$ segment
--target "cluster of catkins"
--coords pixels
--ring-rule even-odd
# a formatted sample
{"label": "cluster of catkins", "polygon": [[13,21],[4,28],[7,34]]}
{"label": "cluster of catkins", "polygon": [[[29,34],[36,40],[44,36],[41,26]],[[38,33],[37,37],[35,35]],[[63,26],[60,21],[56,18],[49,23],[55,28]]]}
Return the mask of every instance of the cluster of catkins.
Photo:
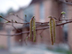
{"label": "cluster of catkins", "polygon": [[[51,17],[50,18],[49,27],[50,25],[49,29],[50,27],[50,33],[52,45],[54,44],[55,40],[55,19]],[[32,39],[32,32],[33,34],[33,40],[35,43],[36,39],[36,27],[35,22],[35,18],[33,17],[30,21],[30,39]]]}
{"label": "cluster of catkins", "polygon": [[[48,17],[50,18],[49,25],[50,32],[51,42],[53,46],[55,42],[56,31],[55,33],[56,22],[56,19],[51,16]],[[35,43],[36,39],[36,27],[35,22],[35,18],[33,17],[30,21],[30,39],[32,39],[32,31],[33,33],[33,40]],[[61,15],[64,15],[66,13],[63,11],[62,10]]]}

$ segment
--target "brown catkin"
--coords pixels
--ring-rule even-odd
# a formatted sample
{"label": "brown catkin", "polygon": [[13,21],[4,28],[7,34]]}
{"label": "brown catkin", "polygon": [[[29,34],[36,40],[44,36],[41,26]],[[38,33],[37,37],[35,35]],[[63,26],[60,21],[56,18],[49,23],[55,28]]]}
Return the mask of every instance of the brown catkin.
{"label": "brown catkin", "polygon": [[36,27],[35,22],[35,18],[33,18],[33,35],[34,35],[33,40],[35,43],[36,39]]}
{"label": "brown catkin", "polygon": [[50,33],[52,45],[55,43],[55,35],[56,37],[55,32],[55,25],[56,27],[55,23],[55,19],[54,18],[50,18],[50,23],[49,21],[50,27]]}
{"label": "brown catkin", "polygon": [[55,33],[55,27],[56,27],[55,23],[56,25],[55,20],[56,19],[52,18],[53,22],[53,29],[54,41],[55,44],[55,38],[56,34]]}
{"label": "brown catkin", "polygon": [[36,27],[35,22],[35,18],[33,17],[30,21],[30,39],[32,39],[32,30],[33,32],[33,40],[35,43],[36,39]]}
{"label": "brown catkin", "polygon": [[51,40],[52,46],[54,44],[53,40],[53,36],[52,27],[53,29],[52,25],[53,21],[52,23],[52,18],[51,18],[49,23],[50,27],[48,28],[50,28],[50,32]]}

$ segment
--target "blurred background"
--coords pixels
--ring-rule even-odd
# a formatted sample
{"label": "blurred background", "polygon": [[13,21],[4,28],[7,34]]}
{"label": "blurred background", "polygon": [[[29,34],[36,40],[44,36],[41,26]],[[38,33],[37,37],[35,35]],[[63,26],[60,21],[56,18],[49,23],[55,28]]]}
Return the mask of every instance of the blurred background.
{"label": "blurred background", "polygon": [[[59,18],[62,11],[66,12],[65,16],[64,14],[66,20],[67,19],[71,19],[72,17],[72,0],[0,0],[0,16],[2,16],[3,18],[0,17],[0,54],[72,54],[72,36],[71,38],[72,34],[72,24],[70,23],[63,26],[60,26],[56,27],[56,40],[54,45],[51,45],[51,43],[49,29],[46,29],[42,31],[43,30],[38,30],[36,36],[36,42],[32,42],[34,41],[32,40],[27,39],[26,41],[27,36],[29,36],[29,33],[24,34],[24,32],[31,30],[29,28],[29,24],[23,24],[26,23],[30,22],[30,20],[34,15],[35,17],[36,22],[48,22],[49,20],[49,18],[47,17],[52,16],[57,18],[57,19]],[[37,24],[37,28],[41,28],[47,25],[44,25],[46,24],[41,25]],[[5,23],[9,20],[10,21],[17,22],[15,23]],[[63,19],[63,17],[60,18]],[[64,20],[63,22],[65,22]],[[20,23],[17,23],[18,22]]]}

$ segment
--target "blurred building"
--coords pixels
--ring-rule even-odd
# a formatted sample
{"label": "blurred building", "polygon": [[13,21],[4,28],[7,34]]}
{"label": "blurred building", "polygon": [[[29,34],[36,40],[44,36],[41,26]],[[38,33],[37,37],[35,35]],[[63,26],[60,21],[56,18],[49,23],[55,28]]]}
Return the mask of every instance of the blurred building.
{"label": "blurred building", "polygon": [[[15,44],[15,36],[17,35],[14,36],[12,34],[15,34],[15,32],[20,32],[22,29],[23,24],[19,24],[15,23],[17,24],[13,23],[14,24],[10,23],[6,23],[8,21],[4,20],[3,19],[3,23],[4,23],[6,24],[1,24],[4,26],[0,26],[3,28],[0,30],[0,47],[3,48],[9,48]],[[20,8],[19,10],[14,12],[14,11],[9,13],[9,14],[5,16],[5,18],[12,22],[13,20],[13,22],[17,21],[21,23],[23,23],[23,19],[24,15],[23,12],[24,14],[24,8]],[[23,34],[19,35],[19,38],[21,35]],[[12,35],[13,36],[9,36],[11,35]],[[16,44],[18,44],[17,42]],[[2,23],[2,22],[1,21],[1,23]],[[21,28],[21,29],[20,30],[20,28]]]}
{"label": "blurred building", "polygon": [[[68,27],[68,32],[67,30],[68,34],[68,43],[72,51],[72,23],[68,24],[68,25],[67,29]],[[67,7],[67,13],[68,19],[72,19],[72,0],[68,0]]]}
{"label": "blurred building", "polygon": [[[26,23],[31,21],[29,20],[34,16],[35,16],[36,22],[48,22],[49,20],[48,16],[52,16],[57,18],[58,19],[62,11],[65,11],[66,12],[65,17],[71,18],[71,7],[72,3],[71,2],[70,4],[71,0],[66,1],[64,0],[32,0],[32,1],[28,7],[27,8],[23,8],[16,12],[13,12],[10,16],[10,14],[6,16],[6,20],[7,19],[11,21],[13,20],[14,22],[17,21],[22,23]],[[69,24],[70,26],[69,25],[69,29],[68,33],[67,32],[67,26],[64,26],[63,28],[60,26],[56,27],[56,40],[55,44],[63,43],[67,42],[67,40],[68,40],[69,45],[71,46],[71,24]],[[20,35],[15,35],[14,37],[12,36],[13,37],[7,36],[2,36],[0,39],[0,41],[4,41],[2,42],[0,42],[0,45],[3,45],[7,47],[8,46],[9,47],[13,44],[17,45],[15,46],[24,44],[26,43],[23,43],[25,38],[26,38],[27,35],[28,37],[28,33],[26,34],[21,33]],[[3,31],[8,35],[15,34],[26,31],[29,31],[29,24],[21,24],[13,23],[13,25],[14,26],[12,26],[4,25],[4,28],[7,29]],[[51,45],[50,34],[49,33],[49,29],[46,29],[46,31],[45,29],[41,35],[39,33],[43,30],[41,30],[37,31],[36,44],[42,44]],[[44,25],[46,24],[41,24],[41,26],[38,26],[38,23],[37,25],[38,27],[36,28],[41,28],[47,25],[48,24]],[[67,33],[68,34],[69,34],[69,36],[67,37]],[[43,37],[41,39],[40,35],[41,36]],[[27,17],[24,16],[27,15]],[[10,24],[11,25],[12,25],[12,23]],[[65,36],[64,34],[65,32]],[[69,39],[67,39],[66,38],[68,38]],[[28,41],[30,41],[29,39]],[[33,42],[32,40],[31,42]],[[13,30],[15,31],[12,31]]]}

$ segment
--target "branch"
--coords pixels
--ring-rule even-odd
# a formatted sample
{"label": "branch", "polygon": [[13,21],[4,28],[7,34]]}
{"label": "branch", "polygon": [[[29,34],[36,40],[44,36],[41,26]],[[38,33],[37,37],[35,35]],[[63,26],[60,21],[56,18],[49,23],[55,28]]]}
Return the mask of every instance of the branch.
{"label": "branch", "polygon": [[[31,31],[25,31],[23,32],[11,35],[1,34],[0,35],[7,36],[16,36],[22,34],[26,34],[30,32]],[[65,21],[67,22],[61,23],[57,23],[56,26],[60,26],[70,23],[72,23],[72,19],[70,20]],[[48,26],[44,26],[46,27],[36,28],[36,32],[38,30],[42,30],[47,29],[50,27]]]}

